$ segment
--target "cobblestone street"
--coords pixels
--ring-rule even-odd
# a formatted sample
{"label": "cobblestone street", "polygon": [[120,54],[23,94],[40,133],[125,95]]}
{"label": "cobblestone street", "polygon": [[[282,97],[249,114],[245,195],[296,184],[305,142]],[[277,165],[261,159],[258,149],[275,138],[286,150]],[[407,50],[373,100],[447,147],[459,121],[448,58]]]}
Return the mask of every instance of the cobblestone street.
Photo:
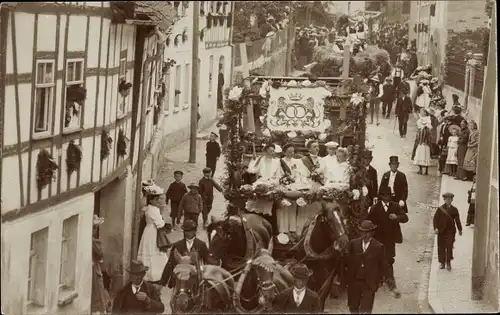
{"label": "cobblestone street", "polygon": [[[368,125],[367,137],[369,142],[367,146],[373,146],[374,158],[372,164],[378,171],[379,183],[383,172],[388,171],[388,160],[391,155],[398,155],[401,163],[400,170],[406,174],[409,185],[409,198],[408,202],[410,222],[402,225],[404,242],[397,246],[397,254],[395,266],[395,275],[402,295],[400,299],[395,299],[389,295],[387,289],[383,288],[377,292],[374,309],[375,313],[413,313],[422,311],[420,303],[425,305],[427,280],[424,274],[425,295],[420,292],[423,273],[429,268],[432,257],[433,234],[429,232],[430,221],[433,214],[433,207],[437,205],[440,188],[440,179],[436,174],[436,167],[430,167],[429,176],[416,175],[416,168],[410,159],[416,128],[414,121],[410,121],[407,139],[401,139],[398,134],[397,125],[394,130],[394,119],[382,119],[380,126]],[[166,188],[173,179],[173,170],[180,170],[185,173],[183,181],[187,184],[200,179],[205,162],[205,140],[198,139],[197,144],[197,164],[187,163],[189,142],[185,142],[170,150],[165,155],[156,179],[158,184]],[[337,299],[328,301],[326,309],[329,313],[347,313],[346,294]],[[223,196],[216,192],[213,208],[211,215],[221,216],[225,209],[225,202]],[[215,178],[219,183],[224,171],[224,160],[222,156],[216,170]],[[162,300],[167,304],[170,300],[170,289],[164,288],[162,294]],[[172,233],[172,242],[182,238],[181,230],[177,230]],[[205,230],[200,230],[197,236],[207,242]],[[213,126],[202,133],[206,134],[212,131],[216,131],[217,127]],[[165,308],[170,312],[170,307]]]}

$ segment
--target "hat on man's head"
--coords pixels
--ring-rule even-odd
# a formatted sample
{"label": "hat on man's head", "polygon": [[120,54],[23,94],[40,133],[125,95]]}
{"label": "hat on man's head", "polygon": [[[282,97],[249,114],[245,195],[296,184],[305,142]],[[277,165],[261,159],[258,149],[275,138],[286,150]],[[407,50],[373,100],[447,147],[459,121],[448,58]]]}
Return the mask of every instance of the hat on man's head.
{"label": "hat on man's head", "polygon": [[155,181],[152,179],[146,179],[148,180],[144,180],[141,182],[141,186],[144,187],[151,186],[155,185]]}
{"label": "hat on man's head", "polygon": [[185,174],[181,171],[177,170],[178,171],[174,171],[174,177],[175,175],[179,175],[183,176]]}
{"label": "hat on man's head", "polygon": [[392,82],[393,81],[391,77],[387,77],[386,76],[385,81]]}
{"label": "hat on man's head", "polygon": [[389,163],[390,164],[399,164],[399,160],[398,156],[390,156]]}
{"label": "hat on man's head", "polygon": [[442,197],[445,198],[454,198],[455,195],[454,194],[450,192],[447,192],[443,194]]}
{"label": "hat on man's head", "polygon": [[339,146],[339,144],[338,143],[333,141],[330,141],[326,143],[325,146],[325,147],[330,148],[338,148]]}
{"label": "hat on man's head", "polygon": [[194,188],[199,189],[199,188],[198,184],[193,182],[194,183],[191,183],[186,187],[190,188]]}
{"label": "hat on man's head", "polygon": [[373,158],[373,152],[370,150],[365,150],[363,156],[367,158]]}
{"label": "hat on man's head", "polygon": [[210,136],[214,136],[214,137],[218,138],[218,135],[214,132],[212,132],[211,131]]}
{"label": "hat on man's head", "polygon": [[358,227],[359,230],[363,232],[367,232],[374,231],[377,227],[378,226],[374,224],[369,220],[364,220]]}
{"label": "hat on man's head", "polygon": [[208,167],[205,167],[202,172],[205,174],[207,173],[211,173],[212,171],[212,169]]}
{"label": "hat on man's head", "polygon": [[380,196],[378,197],[391,197],[392,195],[391,189],[390,188],[386,186],[381,186],[383,187],[380,187],[378,195]]}
{"label": "hat on man's head", "polygon": [[313,273],[305,264],[301,263],[296,263],[290,267],[290,272],[295,278],[302,279],[306,279],[310,277]]}
{"label": "hat on man's head", "polygon": [[132,260],[129,268],[128,268],[125,270],[131,274],[134,274],[139,275],[137,274],[142,274],[146,273],[149,269],[149,267],[144,265],[144,264],[142,261],[138,260]]}
{"label": "hat on man's head", "polygon": [[188,220],[184,220],[182,225],[181,228],[184,231],[192,231],[197,229],[197,225],[193,220],[187,219]]}
{"label": "hat on man's head", "polygon": [[263,148],[263,151],[265,151],[270,148],[276,149],[276,148],[275,144],[271,143],[267,143],[269,144],[265,144]]}
{"label": "hat on man's head", "polygon": [[371,80],[376,82],[380,82],[380,79],[378,74],[375,74],[375,75],[371,77]]}

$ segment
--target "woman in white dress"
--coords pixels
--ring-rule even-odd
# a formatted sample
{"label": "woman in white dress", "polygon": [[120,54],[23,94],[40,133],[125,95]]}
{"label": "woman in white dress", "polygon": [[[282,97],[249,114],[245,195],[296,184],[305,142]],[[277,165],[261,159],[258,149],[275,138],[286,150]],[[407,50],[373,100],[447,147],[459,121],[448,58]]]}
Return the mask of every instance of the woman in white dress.
{"label": "woman in white dress", "polygon": [[[259,157],[254,156],[254,159],[251,160],[248,166],[247,172],[251,174],[256,174],[258,178],[256,182],[252,185],[256,187],[261,184],[272,186],[277,186],[282,175],[282,174],[279,158],[274,157],[276,146],[273,144],[268,144],[263,148],[264,154]],[[254,200],[248,200],[246,204],[246,209],[253,212],[268,215],[272,215],[272,208],[273,202],[271,201],[260,199],[256,199]]]}
{"label": "woman in white dress", "polygon": [[425,108],[429,107],[430,103],[430,100],[431,90],[429,86],[429,81],[426,79],[421,79],[419,85],[417,92],[417,97],[415,103],[415,105],[419,107],[420,108]]}
{"label": "woman in white dress", "polygon": [[163,189],[155,185],[146,188],[147,193],[148,195],[147,206],[143,208],[145,212],[146,225],[139,245],[138,256],[138,260],[143,261],[144,265],[149,267],[149,268],[144,279],[147,281],[157,281],[161,279],[163,270],[167,261],[166,253],[161,251],[157,246],[157,231],[165,226],[165,222],[160,212],[161,198],[165,195]]}
{"label": "woman in white dress", "polygon": [[350,167],[347,161],[347,149],[342,147],[337,149],[336,153],[337,159],[337,164],[335,168],[331,172],[331,182],[338,183],[348,185],[350,178]]}

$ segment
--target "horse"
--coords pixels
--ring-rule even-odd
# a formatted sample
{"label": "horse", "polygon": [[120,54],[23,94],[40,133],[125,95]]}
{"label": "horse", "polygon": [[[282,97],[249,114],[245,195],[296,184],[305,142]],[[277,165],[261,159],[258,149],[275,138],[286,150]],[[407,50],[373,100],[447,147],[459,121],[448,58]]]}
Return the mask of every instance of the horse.
{"label": "horse", "polygon": [[170,303],[172,313],[198,313],[202,312],[211,313],[231,312],[231,298],[235,285],[232,275],[222,267],[211,265],[200,266],[196,257],[185,256],[181,256],[178,251],[174,248],[174,256],[177,262],[173,272],[176,278],[175,285]]}
{"label": "horse", "polygon": [[[293,277],[287,268],[281,265],[273,258],[268,250],[262,249],[256,255],[256,257],[247,261],[246,265],[236,285],[233,297],[233,305],[235,310],[239,313],[259,313],[272,311],[273,300],[282,292],[293,285],[294,281]],[[254,291],[258,299],[258,305],[253,309],[247,309],[242,306],[240,296],[243,287],[247,278],[252,270],[257,278],[257,285]]]}
{"label": "horse", "polygon": [[[343,266],[342,261],[342,255],[346,250],[349,240],[343,220],[341,219],[342,205],[335,201],[327,201],[323,200],[321,203],[321,211],[311,220],[305,224],[299,241],[288,251],[287,256],[295,259],[306,264],[313,272],[307,286],[312,290],[318,293],[323,308],[328,295],[331,290],[333,295],[337,295],[332,285],[336,279],[340,279],[342,275],[341,271]],[[335,282],[336,287],[339,282]]]}
{"label": "horse", "polygon": [[[264,218],[256,214],[250,213],[243,213],[241,214],[231,215],[221,221],[212,217],[212,222],[207,228],[208,237],[211,255],[215,258],[221,260],[221,267],[227,270],[236,277],[242,273],[247,261],[256,255],[260,249],[272,247],[272,228],[271,223]],[[247,309],[253,309],[257,307],[258,302],[253,290],[257,284],[257,276],[254,271],[251,271],[242,289],[241,295],[243,307]]]}

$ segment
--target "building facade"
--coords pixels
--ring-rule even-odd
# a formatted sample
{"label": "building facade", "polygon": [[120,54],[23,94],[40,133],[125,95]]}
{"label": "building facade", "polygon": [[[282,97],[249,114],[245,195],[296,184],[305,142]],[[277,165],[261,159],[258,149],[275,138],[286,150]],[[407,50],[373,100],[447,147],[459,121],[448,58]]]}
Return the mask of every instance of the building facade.
{"label": "building facade", "polygon": [[105,223],[100,227],[99,236],[104,246],[104,271],[110,278],[110,292],[122,286],[124,270],[130,261],[130,232],[133,222],[133,192],[132,159],[134,147],[130,145],[137,111],[135,79],[141,72],[142,58],[137,58],[137,38],[159,38],[151,28],[134,22],[138,19],[149,25],[156,22],[140,11],[146,5],[130,2],[133,6],[124,11],[109,2],[67,2],[63,3],[14,3],[2,4],[0,23],[1,73],[2,97],[2,157],[1,161],[2,229],[1,233],[2,251],[1,265],[2,311],[8,314],[42,313],[81,314],[90,312],[92,280],[92,225],[93,213],[105,217]]}

